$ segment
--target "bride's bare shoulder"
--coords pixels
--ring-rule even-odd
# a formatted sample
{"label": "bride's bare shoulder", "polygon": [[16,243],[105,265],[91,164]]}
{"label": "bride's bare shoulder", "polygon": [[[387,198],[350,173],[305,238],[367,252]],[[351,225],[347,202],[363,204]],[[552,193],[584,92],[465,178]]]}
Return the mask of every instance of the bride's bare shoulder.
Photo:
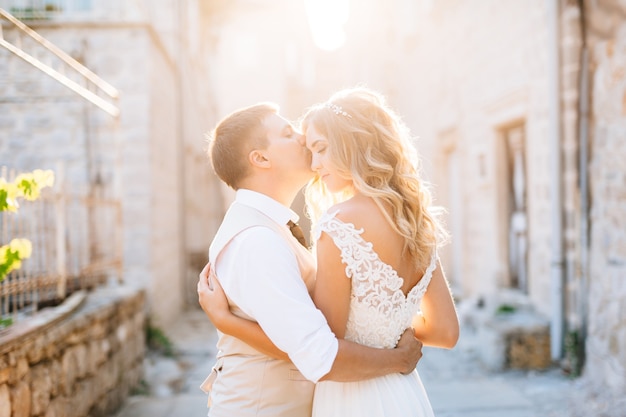
{"label": "bride's bare shoulder", "polygon": [[355,197],[338,204],[333,207],[333,210],[337,212],[336,217],[340,220],[347,223],[351,223],[358,227],[360,225],[364,225],[379,217],[381,213],[375,202],[370,197]]}

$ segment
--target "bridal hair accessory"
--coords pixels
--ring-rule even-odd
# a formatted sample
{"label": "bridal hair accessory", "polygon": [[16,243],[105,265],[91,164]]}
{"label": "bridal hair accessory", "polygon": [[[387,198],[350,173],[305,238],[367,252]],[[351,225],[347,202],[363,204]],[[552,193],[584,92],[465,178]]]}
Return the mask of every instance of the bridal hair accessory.
{"label": "bridal hair accessory", "polygon": [[325,106],[326,107],[332,110],[335,114],[340,115],[341,115],[348,118],[352,118],[352,116],[348,113],[343,110],[342,107],[333,103],[326,103]]}

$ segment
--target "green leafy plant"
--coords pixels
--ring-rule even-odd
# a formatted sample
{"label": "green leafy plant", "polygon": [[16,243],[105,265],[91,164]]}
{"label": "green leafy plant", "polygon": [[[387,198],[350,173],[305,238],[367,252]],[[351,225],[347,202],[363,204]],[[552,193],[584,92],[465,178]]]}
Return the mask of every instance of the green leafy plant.
{"label": "green leafy plant", "polygon": [[565,337],[565,357],[569,366],[567,370],[570,377],[575,378],[581,376],[584,360],[584,345],[581,339],[582,339],[578,330],[570,330]]}
{"label": "green leafy plant", "polygon": [[496,315],[509,314],[513,313],[516,311],[516,307],[508,304],[501,304],[496,310]]}
{"label": "green leafy plant", "polygon": [[[17,212],[19,208],[19,199],[24,199],[28,201],[33,201],[39,198],[42,189],[53,185],[54,181],[54,173],[50,170],[34,170],[33,172],[20,174],[12,181],[8,181],[4,178],[0,176],[0,211]],[[32,252],[32,246],[30,240],[19,238],[11,240],[8,244],[0,246],[0,282],[12,271],[20,268],[22,260],[30,257]]]}
{"label": "green leafy plant", "polygon": [[141,379],[136,386],[132,387],[130,391],[130,395],[133,396],[146,396],[150,395],[150,387],[147,381],[143,379]]}
{"label": "green leafy plant", "polygon": [[148,323],[146,327],[146,343],[149,349],[158,352],[167,357],[175,357],[174,346],[170,340],[161,329],[155,327]]}
{"label": "green leafy plant", "polygon": [[0,247],[0,281],[12,271],[20,268],[22,260],[30,257],[32,250],[32,246],[30,241],[26,239],[12,239],[10,243]]}

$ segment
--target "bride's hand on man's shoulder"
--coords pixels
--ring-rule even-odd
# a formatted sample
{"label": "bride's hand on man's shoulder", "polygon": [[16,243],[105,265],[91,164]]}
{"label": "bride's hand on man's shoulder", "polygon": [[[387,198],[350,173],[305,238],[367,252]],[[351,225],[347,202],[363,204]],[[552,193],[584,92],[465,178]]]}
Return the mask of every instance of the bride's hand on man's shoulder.
{"label": "bride's hand on man's shoulder", "polygon": [[199,303],[203,310],[215,325],[218,321],[219,323],[220,315],[229,312],[228,302],[225,294],[214,271],[209,262],[203,269],[199,275],[197,287]]}

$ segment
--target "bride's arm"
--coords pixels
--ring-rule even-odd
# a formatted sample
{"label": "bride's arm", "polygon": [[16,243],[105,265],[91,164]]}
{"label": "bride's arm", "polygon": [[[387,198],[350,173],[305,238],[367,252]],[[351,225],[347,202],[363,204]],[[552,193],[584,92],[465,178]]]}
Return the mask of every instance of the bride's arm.
{"label": "bride's arm", "polygon": [[412,326],[416,337],[422,341],[425,346],[437,347],[450,349],[457,343],[459,336],[459,322],[451,292],[443,271],[441,264],[437,260],[437,266],[433,273],[431,281],[421,303],[421,313],[413,317]]}
{"label": "bride's arm", "polygon": [[[237,338],[261,352],[273,358],[284,360],[289,360],[288,355],[276,347],[273,343],[265,334],[261,328],[256,322],[250,321],[234,315],[230,310],[226,296],[219,282],[214,274],[210,273],[210,266],[208,263],[200,274],[197,287],[199,303],[204,311],[219,331]],[[211,287],[209,284],[209,273],[210,279]]]}
{"label": "bride's arm", "polygon": [[331,329],[338,339],[344,339],[349,311],[351,287],[351,280],[346,276],[345,267],[341,259],[341,251],[334,243],[331,237],[327,233],[322,233],[316,245],[317,261],[317,272],[315,285],[313,293],[313,300],[318,309],[320,309],[326,318]]}

